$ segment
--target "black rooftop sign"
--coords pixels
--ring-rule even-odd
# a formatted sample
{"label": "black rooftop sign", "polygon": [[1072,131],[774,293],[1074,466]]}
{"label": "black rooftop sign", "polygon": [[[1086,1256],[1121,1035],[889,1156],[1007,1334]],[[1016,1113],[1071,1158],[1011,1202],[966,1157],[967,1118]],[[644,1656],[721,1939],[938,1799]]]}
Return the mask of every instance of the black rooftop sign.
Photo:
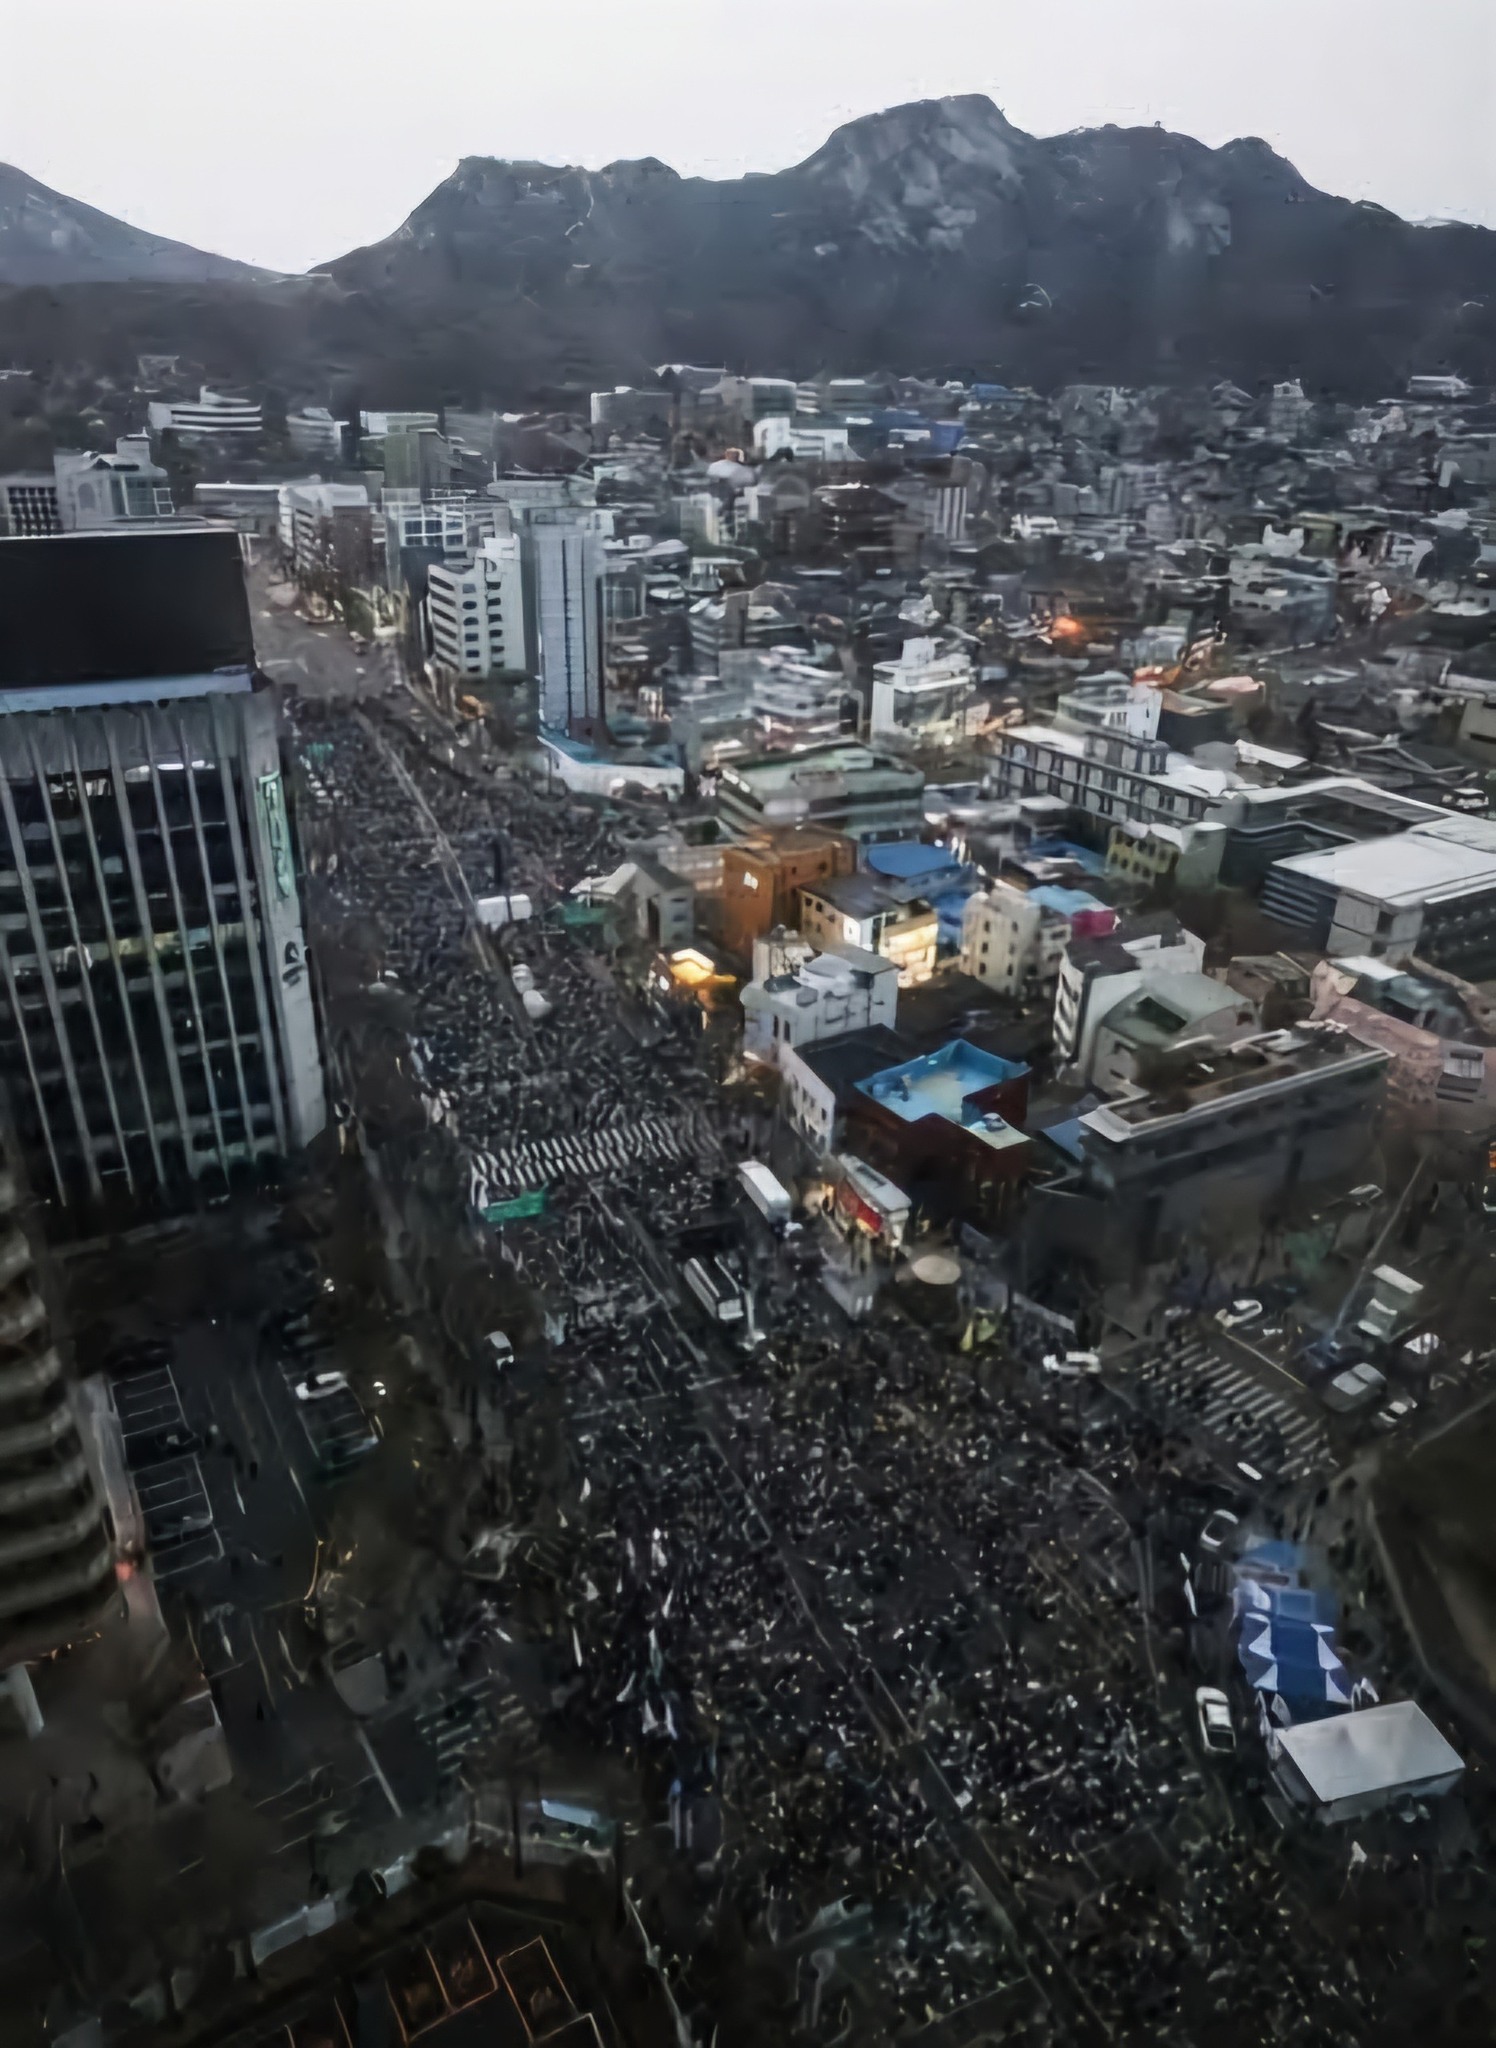
{"label": "black rooftop sign", "polygon": [[230,530],[190,529],[175,531],[81,533],[45,537],[0,539],[0,689],[37,689],[81,684],[176,677],[254,665],[252,629],[238,535]]}

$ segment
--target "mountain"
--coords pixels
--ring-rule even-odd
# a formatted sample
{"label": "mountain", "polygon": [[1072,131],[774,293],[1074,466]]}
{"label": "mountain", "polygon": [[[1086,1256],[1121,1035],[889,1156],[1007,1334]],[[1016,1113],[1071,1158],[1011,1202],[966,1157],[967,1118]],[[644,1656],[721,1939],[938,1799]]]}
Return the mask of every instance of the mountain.
{"label": "mountain", "polygon": [[596,169],[468,157],[387,239],[341,256],[305,280],[92,292],[86,312],[64,291],[0,298],[0,347],[67,352],[91,332],[122,361],[131,349],[177,348],[213,373],[320,390],[355,387],[367,402],[520,403],[641,378],[658,362],[684,360],[783,375],[878,369],[977,374],[1044,385],[1079,379],[1147,383],[1228,376],[1244,384],[1299,374],[1309,387],[1369,398],[1397,387],[1410,371],[1450,367],[1479,382],[1496,381],[1496,232],[1457,224],[1414,227],[1384,209],[1320,193],[1259,139],[1213,148],[1158,128],[1103,127],[1040,139],[1014,127],[988,98],[970,95],[907,104],[845,124],[806,161],[780,172],[719,181],[681,177],[655,158]]}
{"label": "mountain", "polygon": [[195,283],[264,277],[270,273],[145,232],[50,189],[12,166],[0,164],[0,285],[22,286],[136,282]]}

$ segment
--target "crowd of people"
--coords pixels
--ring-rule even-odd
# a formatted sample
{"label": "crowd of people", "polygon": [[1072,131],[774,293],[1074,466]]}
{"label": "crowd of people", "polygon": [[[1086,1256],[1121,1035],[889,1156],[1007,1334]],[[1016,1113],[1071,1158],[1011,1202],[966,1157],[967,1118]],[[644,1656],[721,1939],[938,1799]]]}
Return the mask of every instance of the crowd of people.
{"label": "crowd of people", "polygon": [[[1161,1492],[1189,1512],[1190,1457],[1160,1423],[953,1342],[887,1302],[865,1326],[832,1319],[820,1288],[787,1261],[761,1257],[753,1346],[727,1347],[670,1285],[678,1233],[718,1207],[733,1137],[691,1033],[667,1028],[642,1044],[596,954],[543,914],[580,878],[625,858],[624,820],[472,761],[432,715],[339,709],[303,714],[300,750],[323,822],[314,857],[349,929],[376,928],[381,970],[410,1006],[409,1036],[428,1117],[451,1138],[453,1200],[471,1229],[471,1161],[526,1140],[594,1130],[652,1113],[687,1117],[699,1140],[684,1156],[555,1183],[546,1216],[495,1232],[492,1254],[522,1274],[550,1315],[545,1399],[566,1421],[555,1459],[512,1474],[514,1521],[547,1540],[517,1546],[499,1594],[509,1634],[540,1647],[553,1738],[628,1764],[671,1849],[642,1891],[651,1930],[681,2008],[724,2047],[761,2038],[767,1999],[782,2039],[877,2041],[992,2000],[994,2038],[1329,2043],[1396,2040],[1413,1990],[1391,1954],[1349,1970],[1318,1865],[1286,1859],[1256,1803],[1205,1759],[1192,1735],[1183,1636],[1151,1623],[1143,1555]],[[553,1006],[537,1023],[517,1005],[501,964],[475,946],[463,897],[491,888],[496,866],[541,914],[506,936],[507,961],[525,960]]]}

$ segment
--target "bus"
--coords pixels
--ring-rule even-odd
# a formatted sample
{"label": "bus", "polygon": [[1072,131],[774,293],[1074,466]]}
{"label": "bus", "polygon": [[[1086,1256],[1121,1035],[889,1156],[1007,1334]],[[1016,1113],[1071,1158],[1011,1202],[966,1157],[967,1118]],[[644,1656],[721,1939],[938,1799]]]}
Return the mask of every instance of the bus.
{"label": "bus", "polygon": [[684,1265],[683,1274],[687,1285],[713,1321],[725,1325],[742,1323],[746,1318],[746,1305],[742,1283],[723,1257],[707,1255],[690,1258]]}

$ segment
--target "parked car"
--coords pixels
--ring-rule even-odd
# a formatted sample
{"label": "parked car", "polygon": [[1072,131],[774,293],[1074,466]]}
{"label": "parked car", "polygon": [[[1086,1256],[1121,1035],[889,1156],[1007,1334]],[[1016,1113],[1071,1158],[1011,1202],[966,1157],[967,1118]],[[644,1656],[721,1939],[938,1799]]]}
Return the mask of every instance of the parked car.
{"label": "parked car", "polygon": [[348,1380],[341,1370],[327,1369],[306,1376],[295,1383],[293,1390],[297,1399],[304,1402],[325,1399],[348,1389]]}
{"label": "parked car", "polygon": [[1198,1542],[1198,1549],[1205,1555],[1218,1555],[1234,1544],[1239,1533],[1240,1519],[1233,1511],[1218,1508],[1208,1518],[1202,1529]]}
{"label": "parked car", "polygon": [[1386,1377],[1376,1368],[1363,1360],[1338,1373],[1318,1389],[1321,1400],[1333,1413],[1346,1414],[1357,1412],[1374,1402],[1386,1389]]}
{"label": "parked car", "polygon": [[512,1341],[503,1330],[492,1330],[485,1335],[482,1348],[486,1361],[498,1371],[512,1364],[515,1354]]}
{"label": "parked car", "polygon": [[1415,1411],[1419,1404],[1412,1396],[1399,1395],[1379,1410],[1373,1418],[1373,1427],[1385,1432],[1395,1429]]}
{"label": "parked car", "polygon": [[1234,1754],[1237,1745],[1234,1721],[1226,1694],[1218,1688],[1203,1685],[1196,1690],[1195,1699],[1198,1726],[1203,1747],[1209,1752],[1220,1754]]}
{"label": "parked car", "polygon": [[1222,1328],[1229,1330],[1254,1322],[1263,1315],[1263,1303],[1256,1299],[1242,1298],[1233,1301],[1227,1306],[1217,1311],[1215,1319]]}

